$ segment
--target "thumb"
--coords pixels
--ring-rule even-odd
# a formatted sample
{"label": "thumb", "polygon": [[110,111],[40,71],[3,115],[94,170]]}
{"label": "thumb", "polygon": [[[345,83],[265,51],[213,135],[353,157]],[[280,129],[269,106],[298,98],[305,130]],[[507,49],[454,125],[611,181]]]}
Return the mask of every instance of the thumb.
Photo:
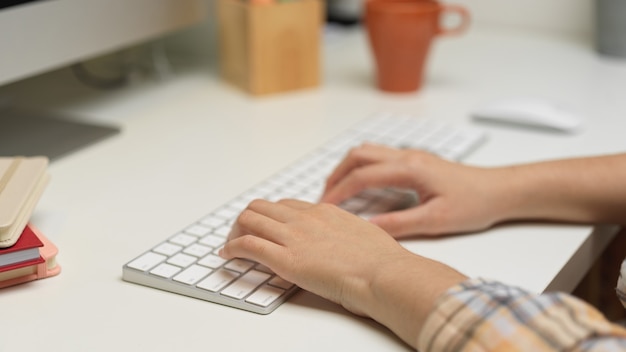
{"label": "thumb", "polygon": [[432,203],[426,203],[414,207],[402,210],[385,213],[377,215],[369,219],[370,222],[380,227],[395,238],[401,238],[416,235],[438,235],[442,233],[439,218],[433,211]]}

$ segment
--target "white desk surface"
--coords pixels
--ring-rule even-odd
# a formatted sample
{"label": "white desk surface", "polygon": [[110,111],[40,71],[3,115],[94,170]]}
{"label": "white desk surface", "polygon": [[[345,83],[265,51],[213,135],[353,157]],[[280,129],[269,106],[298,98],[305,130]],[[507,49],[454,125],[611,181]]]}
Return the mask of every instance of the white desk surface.
{"label": "white desk surface", "polygon": [[[96,122],[120,124],[123,133],[51,164],[52,179],[31,220],[58,245],[62,272],[58,277],[0,290],[0,351],[118,351],[244,350],[303,351],[405,350],[409,348],[376,322],[350,315],[340,307],[302,291],[270,315],[258,315],[121,281],[122,265],[176,231],[239,194],[374,111],[396,111],[472,125],[467,112],[476,105],[500,97],[527,95],[547,97],[568,104],[587,118],[584,131],[573,136],[481,125],[489,134],[489,141],[464,161],[486,166],[571,156],[626,151],[626,98],[626,62],[600,59],[586,43],[538,33],[473,29],[464,37],[438,40],[433,48],[424,89],[417,94],[393,95],[379,93],[372,85],[372,64],[365,38],[360,31],[328,34],[325,45],[323,85],[316,89],[264,98],[253,98],[217,80],[214,66],[186,70],[159,84],[149,83],[103,94],[77,86],[65,72],[11,86],[17,102],[74,114]],[[538,292],[548,289],[571,290],[610,238],[611,228],[538,224],[521,224],[498,227],[480,234],[436,240],[408,240],[403,243],[412,250],[450,264],[469,275],[499,279]]]}

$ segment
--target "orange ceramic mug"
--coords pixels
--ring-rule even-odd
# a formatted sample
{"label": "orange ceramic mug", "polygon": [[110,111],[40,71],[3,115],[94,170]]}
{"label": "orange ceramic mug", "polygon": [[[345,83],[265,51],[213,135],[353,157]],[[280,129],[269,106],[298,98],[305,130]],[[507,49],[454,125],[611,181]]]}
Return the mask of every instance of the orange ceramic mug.
{"label": "orange ceramic mug", "polygon": [[[376,66],[377,85],[381,90],[391,92],[410,92],[418,90],[422,84],[425,65],[432,39],[440,35],[461,34],[469,24],[470,17],[467,9],[459,5],[443,4],[435,1],[415,0],[370,0],[366,2],[365,13],[365,23]],[[449,28],[441,24],[443,15],[456,14],[460,19],[457,26]]]}

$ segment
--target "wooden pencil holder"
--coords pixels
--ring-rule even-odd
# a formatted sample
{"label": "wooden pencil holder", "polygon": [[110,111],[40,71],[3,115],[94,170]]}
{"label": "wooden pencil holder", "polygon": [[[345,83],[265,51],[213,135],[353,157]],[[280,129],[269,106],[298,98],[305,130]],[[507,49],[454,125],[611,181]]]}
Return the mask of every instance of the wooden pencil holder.
{"label": "wooden pencil holder", "polygon": [[220,72],[223,79],[254,95],[263,95],[313,87],[320,84],[320,49],[324,11],[322,0],[286,0],[263,3],[243,0],[217,0]]}

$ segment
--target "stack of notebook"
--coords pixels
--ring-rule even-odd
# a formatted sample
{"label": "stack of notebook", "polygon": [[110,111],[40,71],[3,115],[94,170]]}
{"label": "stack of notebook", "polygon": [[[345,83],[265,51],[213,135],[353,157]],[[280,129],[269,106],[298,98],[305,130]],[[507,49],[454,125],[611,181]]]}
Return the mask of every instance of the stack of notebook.
{"label": "stack of notebook", "polygon": [[60,267],[56,262],[57,248],[41,232],[28,222],[38,200],[43,192],[48,180],[47,168],[48,160],[44,157],[0,157],[0,288],[55,275],[60,272]]}

